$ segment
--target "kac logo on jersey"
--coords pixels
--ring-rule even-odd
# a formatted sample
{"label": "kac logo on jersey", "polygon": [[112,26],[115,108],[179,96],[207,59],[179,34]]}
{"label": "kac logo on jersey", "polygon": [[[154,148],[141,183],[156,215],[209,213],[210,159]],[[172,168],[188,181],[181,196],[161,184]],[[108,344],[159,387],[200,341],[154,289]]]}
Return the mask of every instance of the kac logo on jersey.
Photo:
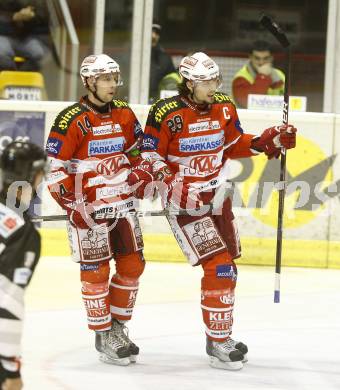
{"label": "kac logo on jersey", "polygon": [[180,139],[179,151],[185,153],[189,153],[197,151],[208,151],[217,149],[223,145],[224,139],[223,132],[220,133],[209,135],[199,137],[187,138]]}
{"label": "kac logo on jersey", "polygon": [[47,153],[55,156],[58,155],[63,144],[64,143],[60,140],[56,138],[49,138],[47,142],[46,149]]}
{"label": "kac logo on jersey", "polygon": [[97,166],[97,173],[105,175],[110,175],[116,173],[119,169],[124,163],[128,163],[128,161],[124,155],[117,155],[119,156],[109,157],[100,161]]}
{"label": "kac logo on jersey", "polygon": [[88,155],[91,156],[107,154],[109,154],[122,151],[123,149],[125,140],[124,137],[116,137],[118,138],[113,138],[102,140],[100,140],[90,141],[88,145]]}
{"label": "kac logo on jersey", "polygon": [[143,139],[142,148],[142,150],[153,150],[157,149],[159,143],[159,139],[158,138],[151,135],[145,135]]}
{"label": "kac logo on jersey", "polygon": [[199,155],[201,156],[196,156],[191,159],[190,164],[190,168],[200,172],[208,172],[212,173],[215,171],[216,167],[218,164],[218,156],[216,155]]}

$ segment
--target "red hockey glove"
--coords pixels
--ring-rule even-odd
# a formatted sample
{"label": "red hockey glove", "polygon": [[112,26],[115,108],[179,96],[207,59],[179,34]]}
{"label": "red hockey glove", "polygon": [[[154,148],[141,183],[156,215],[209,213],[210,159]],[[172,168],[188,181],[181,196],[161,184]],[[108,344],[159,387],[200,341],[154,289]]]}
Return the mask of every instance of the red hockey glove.
{"label": "red hockey glove", "polygon": [[[131,172],[127,178],[129,186],[135,186],[134,194],[136,198],[141,199],[149,197],[153,194],[153,189],[151,183],[153,182],[152,165],[150,161],[142,159],[143,158],[139,158],[133,162],[131,166]],[[147,186],[147,192],[145,190]]]}
{"label": "red hockey glove", "polygon": [[273,157],[278,158],[281,152],[281,148],[290,149],[295,148],[296,144],[296,134],[297,130],[294,126],[290,125],[280,125],[282,126],[277,126],[266,129],[261,135],[261,136],[253,139],[251,148],[265,153],[269,160],[273,158]]}
{"label": "red hockey glove", "polygon": [[160,194],[162,198],[163,207],[172,206],[176,208],[187,209],[195,209],[201,206],[201,199],[199,193],[190,190],[189,185],[183,182],[183,179],[180,177],[176,177],[164,163],[164,166],[155,173],[156,185],[158,187]]}
{"label": "red hockey glove", "polygon": [[93,219],[90,214],[93,213],[94,210],[92,206],[86,202],[86,194],[85,196],[81,194],[77,195],[73,193],[69,192],[63,195],[58,197],[58,202],[61,207],[66,210],[70,223],[74,226],[85,229],[91,227],[94,223]]}
{"label": "red hockey glove", "polygon": [[72,209],[71,208],[67,210],[68,217],[71,224],[76,227],[83,229],[87,229],[91,228],[95,224],[94,217],[94,209],[90,204],[86,202],[84,198],[76,201]]}

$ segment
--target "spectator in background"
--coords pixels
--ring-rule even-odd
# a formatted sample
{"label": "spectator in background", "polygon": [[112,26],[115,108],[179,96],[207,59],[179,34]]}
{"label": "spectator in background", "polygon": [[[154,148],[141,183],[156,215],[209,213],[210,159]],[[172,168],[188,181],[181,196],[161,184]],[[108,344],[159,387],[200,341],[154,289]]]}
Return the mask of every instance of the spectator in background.
{"label": "spectator in background", "polygon": [[176,72],[173,62],[171,58],[164,50],[159,44],[161,29],[161,25],[155,22],[152,25],[152,46],[151,53],[150,76],[149,95],[151,103],[159,98],[159,85],[162,79],[167,75],[171,73]]}
{"label": "spectator in background", "polygon": [[20,70],[33,71],[39,70],[40,66],[40,62],[45,56],[48,51],[47,45],[42,40],[48,36],[48,16],[45,1],[33,0],[1,0],[0,5],[0,70],[18,70],[18,65],[14,59],[15,55],[22,57],[26,60],[20,64]]}
{"label": "spectator in background", "polygon": [[248,94],[282,95],[284,91],[284,73],[278,69],[274,68],[273,63],[273,58],[270,46],[266,41],[255,41],[249,54],[249,60],[235,75],[232,84],[232,94],[237,106],[241,108],[247,108]]}

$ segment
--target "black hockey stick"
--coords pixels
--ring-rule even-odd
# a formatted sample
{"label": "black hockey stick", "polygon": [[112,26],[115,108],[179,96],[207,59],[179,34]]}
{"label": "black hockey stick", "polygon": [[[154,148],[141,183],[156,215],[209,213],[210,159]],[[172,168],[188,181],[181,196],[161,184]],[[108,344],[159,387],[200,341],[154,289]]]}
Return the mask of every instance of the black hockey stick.
{"label": "black hockey stick", "polygon": [[[193,209],[186,209],[166,208],[162,210],[151,210],[147,211],[139,210],[133,210],[117,211],[116,215],[112,216],[112,214],[108,215],[101,215],[101,219],[110,218],[126,218],[129,214],[130,216],[145,217],[173,216],[177,215],[188,216],[202,215],[206,213],[217,213],[221,211],[221,208],[225,199],[233,196],[234,186],[232,182],[227,181],[222,183],[216,191],[214,196],[211,202],[201,208]],[[60,215],[34,215],[30,218],[32,222],[65,221],[68,221],[68,217],[65,213]]]}
{"label": "black hockey stick", "polygon": [[[275,272],[274,303],[280,303],[280,279],[281,269],[282,247],[283,213],[284,215],[284,204],[286,188],[286,150],[281,148],[280,171],[280,183],[281,187],[279,190],[278,218],[277,233],[276,259]],[[260,22],[277,40],[284,49],[286,54],[285,69],[284,101],[283,108],[283,124],[288,124],[289,102],[290,78],[291,56],[290,43],[286,35],[279,25],[266,15],[262,15],[260,21]]]}
{"label": "black hockey stick", "polygon": [[[165,209],[161,210],[145,211],[138,210],[134,210],[123,212],[118,212],[113,218],[126,218],[127,216],[148,217],[170,216],[175,215],[196,215],[193,213],[200,211],[200,209],[187,209],[189,210],[182,209],[178,210],[174,209],[173,210],[169,209]],[[65,213],[60,215],[43,215],[41,216],[35,215],[31,217],[31,221],[35,223],[37,222],[60,221],[68,221],[69,219]],[[108,216],[102,214],[101,219],[112,218],[112,215]],[[206,212],[212,211],[210,205]]]}

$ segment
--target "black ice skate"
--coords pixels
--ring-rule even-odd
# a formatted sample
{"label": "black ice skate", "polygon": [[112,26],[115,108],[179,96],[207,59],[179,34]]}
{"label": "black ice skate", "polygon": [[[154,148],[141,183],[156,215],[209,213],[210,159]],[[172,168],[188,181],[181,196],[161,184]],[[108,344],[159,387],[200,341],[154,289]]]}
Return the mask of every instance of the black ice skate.
{"label": "black ice skate", "polygon": [[99,354],[99,360],[105,363],[118,365],[125,366],[130,363],[130,352],[129,350],[117,336],[116,338],[112,331],[102,331],[100,332],[96,332],[95,341],[95,347]]}
{"label": "black ice skate", "polygon": [[137,361],[137,357],[139,353],[139,347],[135,344],[132,341],[129,337],[128,329],[124,324],[124,323],[119,321],[113,318],[112,323],[112,328],[111,332],[119,339],[124,346],[126,348],[129,350],[130,354],[129,358],[131,363],[135,363]]}
{"label": "black ice skate", "polygon": [[216,368],[230,370],[239,370],[243,368],[243,364],[244,356],[240,350],[236,349],[234,345],[235,341],[231,339],[221,342],[212,341],[207,338],[206,347],[206,351],[210,358],[210,366]]}

